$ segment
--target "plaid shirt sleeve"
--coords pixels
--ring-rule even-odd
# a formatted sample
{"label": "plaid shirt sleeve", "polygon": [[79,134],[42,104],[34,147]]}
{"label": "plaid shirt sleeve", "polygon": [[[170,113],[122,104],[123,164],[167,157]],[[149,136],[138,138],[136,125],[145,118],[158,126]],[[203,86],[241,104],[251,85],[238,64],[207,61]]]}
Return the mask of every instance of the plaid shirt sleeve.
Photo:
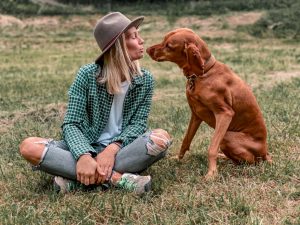
{"label": "plaid shirt sleeve", "polygon": [[145,132],[147,128],[147,124],[148,116],[150,111],[153,93],[154,85],[154,80],[151,74],[147,71],[146,74],[147,78],[145,84],[143,85],[146,85],[146,89],[145,94],[143,99],[139,99],[140,103],[132,118],[130,120],[129,124],[128,124],[120,135],[114,138],[113,138],[111,142],[121,141],[122,142],[122,146],[126,146],[127,145],[137,138],[137,137]]}
{"label": "plaid shirt sleeve", "polygon": [[69,90],[69,99],[67,111],[64,120],[62,127],[64,140],[65,140],[72,154],[76,160],[85,152],[95,152],[89,141],[82,132],[80,128],[84,125],[84,121],[88,120],[87,119],[86,110],[87,99],[88,83],[88,77],[85,70],[82,66],[78,72],[75,80],[71,86]]}

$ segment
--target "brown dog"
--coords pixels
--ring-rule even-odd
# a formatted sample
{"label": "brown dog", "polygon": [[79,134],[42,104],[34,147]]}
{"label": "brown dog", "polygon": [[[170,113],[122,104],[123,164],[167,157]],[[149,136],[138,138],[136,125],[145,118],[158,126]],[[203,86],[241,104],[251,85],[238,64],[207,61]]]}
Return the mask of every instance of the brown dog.
{"label": "brown dog", "polygon": [[261,111],[255,98],[249,87],[226,65],[216,60],[211,53],[203,40],[191,30],[186,28],[180,28],[170,32],[166,35],[161,43],[148,48],[147,52],[154,61],[170,61],[176,63],[182,70],[187,79],[186,92],[189,105],[192,113],[187,132],[185,136],[179,153],[178,158],[181,159],[189,148],[192,140],[198,128],[202,121],[206,122],[209,126],[215,129],[208,151],[209,168],[206,178],[213,178],[217,173],[217,165],[218,149],[220,148],[225,155],[237,163],[241,162],[254,163],[262,159],[271,162],[271,158],[268,153],[266,140],[267,134],[266,128]]}

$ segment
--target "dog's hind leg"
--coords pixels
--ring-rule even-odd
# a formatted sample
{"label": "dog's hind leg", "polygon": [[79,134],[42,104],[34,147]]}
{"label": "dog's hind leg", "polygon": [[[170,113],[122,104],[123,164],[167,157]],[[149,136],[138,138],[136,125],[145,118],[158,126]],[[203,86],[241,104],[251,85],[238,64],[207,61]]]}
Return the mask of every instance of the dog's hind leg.
{"label": "dog's hind leg", "polygon": [[266,144],[260,141],[255,141],[254,138],[244,133],[240,132],[232,132],[228,131],[225,135],[220,147],[222,151],[227,157],[231,159],[236,163],[241,163],[245,162],[251,164],[252,164],[261,160],[261,159],[270,161],[267,158],[270,157],[267,153],[266,148]]}

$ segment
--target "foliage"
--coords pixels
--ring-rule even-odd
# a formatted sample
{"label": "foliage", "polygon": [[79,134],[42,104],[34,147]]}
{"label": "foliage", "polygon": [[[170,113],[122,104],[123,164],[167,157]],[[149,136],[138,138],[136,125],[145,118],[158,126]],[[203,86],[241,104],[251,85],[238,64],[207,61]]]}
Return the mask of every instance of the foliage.
{"label": "foliage", "polygon": [[[154,0],[128,0],[124,1],[110,0],[69,0],[45,1],[41,0],[37,1],[29,0],[2,0],[0,3],[0,12],[4,13],[17,14],[21,13],[26,14],[34,14],[38,13],[41,6],[46,6],[54,9],[49,10],[51,14],[57,14],[84,13],[84,10],[80,11],[80,7],[72,11],[71,7],[76,8],[77,5],[91,5],[95,6],[95,12],[119,11],[117,10],[124,11],[128,10],[131,12],[138,12],[143,14],[156,13],[160,15],[180,16],[189,15],[193,15],[206,16],[214,14],[223,14],[232,11],[244,11],[266,9],[264,10],[275,9],[289,8],[297,1],[293,0],[252,0],[248,1],[238,0],[200,0],[196,1],[186,0],[170,0],[166,1]],[[48,9],[41,13],[44,14],[49,14]]]}
{"label": "foliage", "polygon": [[59,15],[78,14],[82,14],[91,13],[92,9],[87,8],[83,8],[79,6],[73,5],[67,5],[56,3],[55,1],[51,2],[43,2],[43,0],[39,1],[24,0],[1,0],[0,3],[0,13],[7,14],[11,14],[20,16],[25,15]]}
{"label": "foliage", "polygon": [[28,0],[23,0],[25,1],[19,0],[4,0],[0,1],[0,13],[9,14],[20,14],[18,13],[27,14],[36,14],[39,8],[39,6],[35,4],[33,4]]}
{"label": "foliage", "polygon": [[274,9],[268,12],[268,13],[265,17],[261,19],[255,24],[247,28],[252,35],[260,37],[273,36],[280,38],[287,38],[300,39],[300,2],[297,2],[288,7],[286,7],[279,9]]}
{"label": "foliage", "polygon": [[121,11],[125,13],[149,15],[163,15],[167,16],[169,23],[173,23],[179,17],[187,15],[196,15],[202,17],[206,17],[215,14],[225,14],[234,11],[267,10],[267,15],[252,26],[240,27],[239,30],[244,30],[255,36],[262,37],[272,36],[280,38],[288,38],[299,39],[300,35],[300,2],[293,0],[252,0],[248,1],[238,0],[200,0],[196,1],[186,0],[170,0],[166,1],[150,0],[128,0],[124,1],[110,0],[70,0],[48,1],[38,0],[40,1],[26,0],[0,0],[0,13],[20,15],[57,15],[101,13],[105,13],[109,11]]}

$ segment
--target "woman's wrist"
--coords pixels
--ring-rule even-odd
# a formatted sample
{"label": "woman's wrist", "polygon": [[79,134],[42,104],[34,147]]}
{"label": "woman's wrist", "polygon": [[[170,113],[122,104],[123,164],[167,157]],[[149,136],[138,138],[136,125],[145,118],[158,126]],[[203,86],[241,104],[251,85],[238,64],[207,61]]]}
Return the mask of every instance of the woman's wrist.
{"label": "woman's wrist", "polygon": [[88,153],[82,153],[84,154],[80,155],[77,161],[78,162],[83,160],[87,158],[93,159],[92,155]]}
{"label": "woman's wrist", "polygon": [[115,154],[117,154],[117,153],[121,148],[121,143],[118,142],[114,142],[110,144],[109,147],[109,151]]}
{"label": "woman's wrist", "polygon": [[122,147],[122,143],[117,141],[112,143],[113,145],[114,143],[117,147],[118,146],[119,149],[123,148]]}
{"label": "woman's wrist", "polygon": [[97,156],[97,153],[95,152],[90,151],[86,152],[80,155],[80,157],[85,155],[89,156],[93,158]]}

